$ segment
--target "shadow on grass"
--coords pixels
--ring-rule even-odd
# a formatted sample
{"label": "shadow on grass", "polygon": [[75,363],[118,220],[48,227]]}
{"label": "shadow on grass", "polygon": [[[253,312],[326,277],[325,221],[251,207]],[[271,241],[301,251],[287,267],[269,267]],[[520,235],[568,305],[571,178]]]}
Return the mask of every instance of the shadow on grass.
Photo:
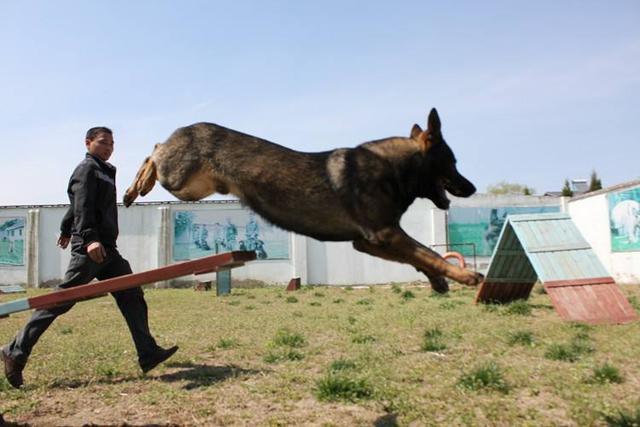
{"label": "shadow on grass", "polygon": [[397,415],[392,413],[380,417],[374,421],[373,426],[376,427],[398,427],[397,416]]}
{"label": "shadow on grass", "polygon": [[241,376],[254,375],[258,374],[263,371],[258,370],[246,369],[234,365],[218,366],[212,366],[187,362],[180,362],[176,363],[168,363],[167,366],[174,368],[182,368],[184,369],[171,373],[162,375],[157,377],[159,380],[167,382],[185,381],[189,382],[183,388],[189,390],[201,387],[206,387],[230,378],[236,378]]}
{"label": "shadow on grass", "polygon": [[31,425],[29,424],[15,423],[8,421],[4,421],[0,416],[0,426],[7,427],[27,427]]}
{"label": "shadow on grass", "polygon": [[129,376],[123,377],[117,376],[119,377],[107,377],[89,380],[71,379],[57,379],[47,386],[48,388],[55,389],[74,389],[89,386],[93,384],[107,385],[111,385],[135,381],[140,378],[137,376]]}

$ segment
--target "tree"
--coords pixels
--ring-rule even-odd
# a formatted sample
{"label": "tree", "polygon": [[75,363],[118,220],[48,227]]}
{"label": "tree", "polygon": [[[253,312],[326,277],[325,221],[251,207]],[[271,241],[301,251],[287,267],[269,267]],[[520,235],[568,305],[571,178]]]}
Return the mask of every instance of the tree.
{"label": "tree", "polygon": [[497,195],[518,194],[532,195],[536,190],[523,184],[515,183],[510,183],[505,181],[501,181],[493,185],[489,185],[487,188],[487,193]]}
{"label": "tree", "polygon": [[561,194],[566,197],[571,197],[573,196],[573,192],[569,184],[569,180],[567,179],[565,179]]}
{"label": "tree", "polygon": [[590,192],[602,189],[602,183],[595,170],[593,170],[591,176],[588,192]]}

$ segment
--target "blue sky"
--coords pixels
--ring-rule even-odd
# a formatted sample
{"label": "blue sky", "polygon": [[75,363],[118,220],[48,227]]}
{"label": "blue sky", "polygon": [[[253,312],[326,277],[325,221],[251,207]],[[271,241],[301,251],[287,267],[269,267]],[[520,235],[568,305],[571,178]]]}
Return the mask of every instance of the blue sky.
{"label": "blue sky", "polygon": [[[3,184],[0,205],[66,203],[66,187],[70,173],[84,155],[84,133],[89,126],[106,125],[115,130],[116,150],[111,160],[118,168],[119,198],[156,142],[163,142],[175,128],[199,121],[209,121],[304,151],[315,151],[354,146],[364,141],[408,134],[413,123],[424,125],[431,106],[439,109],[445,138],[456,153],[460,170],[482,190],[502,180],[530,185],[539,193],[560,189],[565,178],[587,178],[594,168],[605,186],[640,178],[640,1],[460,1],[446,2],[424,1],[62,1],[0,1],[0,178]],[[158,186],[145,200],[173,200],[173,196]]]}

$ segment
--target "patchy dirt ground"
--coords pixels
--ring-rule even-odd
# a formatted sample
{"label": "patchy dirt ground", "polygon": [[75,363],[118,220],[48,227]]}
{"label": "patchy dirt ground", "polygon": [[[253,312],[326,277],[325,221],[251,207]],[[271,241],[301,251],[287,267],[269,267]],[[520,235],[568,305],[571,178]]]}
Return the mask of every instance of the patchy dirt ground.
{"label": "patchy dirt ground", "polygon": [[[515,310],[508,306],[480,306],[473,304],[474,289],[454,287],[448,297],[433,295],[425,286],[404,284],[371,289],[307,288],[290,293],[274,288],[237,289],[227,298],[188,289],[147,290],[152,330],[162,345],[180,344],[177,355],[145,376],[140,373],[130,336],[110,297],[84,302],[56,321],[38,344],[25,371],[25,388],[15,391],[0,377],[0,411],[8,424],[43,426],[124,425],[288,426],[559,425],[565,426],[604,425],[604,414],[632,413],[640,406],[640,322],[618,326],[576,325],[561,321],[544,293],[535,290],[529,302]],[[0,342],[7,342],[25,322],[29,312],[0,320]],[[604,366],[617,370],[621,381],[595,381],[594,372]],[[572,360],[549,357],[549,349],[563,347]],[[624,290],[637,307],[640,288],[630,286]],[[513,341],[514,332],[529,339],[526,343]]]}

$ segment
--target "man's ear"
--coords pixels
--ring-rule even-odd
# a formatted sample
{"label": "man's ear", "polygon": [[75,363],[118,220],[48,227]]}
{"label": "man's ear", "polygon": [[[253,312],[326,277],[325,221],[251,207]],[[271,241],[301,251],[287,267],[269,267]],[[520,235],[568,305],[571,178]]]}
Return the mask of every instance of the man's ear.
{"label": "man's ear", "polygon": [[413,139],[418,139],[421,133],[423,132],[421,128],[418,124],[414,124],[411,130],[410,137]]}
{"label": "man's ear", "polygon": [[427,130],[430,135],[437,136],[441,136],[441,124],[439,116],[437,111],[434,107],[430,113],[428,119],[428,128]]}

